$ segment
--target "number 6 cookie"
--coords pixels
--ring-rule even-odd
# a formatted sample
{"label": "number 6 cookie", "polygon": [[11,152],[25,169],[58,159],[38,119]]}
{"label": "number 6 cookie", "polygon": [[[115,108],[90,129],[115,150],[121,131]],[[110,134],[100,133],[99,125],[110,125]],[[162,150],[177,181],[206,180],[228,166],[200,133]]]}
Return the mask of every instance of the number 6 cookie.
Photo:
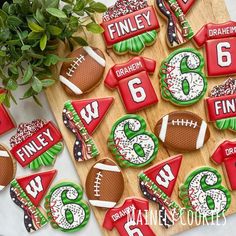
{"label": "number 6 cookie", "polygon": [[115,157],[117,161],[121,167],[142,167],[148,164],[153,161],[157,154],[158,150],[158,141],[157,137],[153,134],[146,131],[146,124],[145,120],[141,117],[137,115],[126,115],[121,118],[113,125],[111,133],[108,140],[108,147],[109,149]]}
{"label": "number 6 cookie", "polygon": [[207,81],[205,76],[202,72],[204,65],[204,59],[199,52],[191,48],[186,48],[184,49],[180,49],[175,51],[171,54],[162,63],[159,74],[160,78],[161,88],[161,93],[163,98],[170,101],[174,104],[180,106],[188,106],[193,104],[197,102],[205,95],[207,88]]}

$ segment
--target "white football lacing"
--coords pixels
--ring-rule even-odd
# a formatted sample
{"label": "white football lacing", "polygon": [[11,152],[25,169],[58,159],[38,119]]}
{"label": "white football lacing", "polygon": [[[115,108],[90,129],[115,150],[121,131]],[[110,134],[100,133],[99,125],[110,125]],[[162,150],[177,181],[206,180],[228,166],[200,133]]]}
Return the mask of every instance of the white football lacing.
{"label": "white football lacing", "polygon": [[72,77],[72,76],[78,66],[84,61],[85,61],[85,57],[82,55],[78,56],[80,57],[76,57],[76,58],[73,62],[68,69],[69,70],[65,73],[70,77]]}
{"label": "white football lacing", "polygon": [[100,191],[101,179],[103,176],[101,172],[98,172],[96,175],[96,180],[95,178],[96,181],[94,183],[94,196],[99,197],[100,197]]}
{"label": "white football lacing", "polygon": [[172,125],[175,126],[173,125],[182,126],[187,126],[191,127],[195,129],[197,127],[198,123],[197,122],[193,122],[191,119],[190,121],[188,120],[180,119],[182,120],[178,119],[176,120],[172,120]]}

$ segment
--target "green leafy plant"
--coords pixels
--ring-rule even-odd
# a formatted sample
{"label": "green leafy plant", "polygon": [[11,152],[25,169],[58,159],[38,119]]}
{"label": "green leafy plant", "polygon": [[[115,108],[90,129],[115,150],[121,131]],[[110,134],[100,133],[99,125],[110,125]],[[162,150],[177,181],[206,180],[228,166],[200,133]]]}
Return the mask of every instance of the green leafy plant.
{"label": "green leafy plant", "polygon": [[[96,22],[94,18],[94,13],[101,13],[107,10],[106,6],[102,3],[91,0],[64,0],[63,2],[58,0],[13,0],[12,3],[5,2],[0,9],[0,79],[3,87],[7,92],[0,94],[0,101],[9,107],[11,100],[15,101],[12,91],[16,90],[20,86],[26,86],[26,90],[22,96],[22,100],[31,97],[40,105],[37,96],[43,89],[53,85],[55,81],[52,77],[51,67],[62,61],[69,60],[64,58],[59,57],[57,53],[58,42],[61,41],[72,43],[72,41],[84,46],[88,45],[85,33],[87,31],[97,34],[103,33],[103,29]],[[85,37],[74,36],[77,31],[84,32]]]}

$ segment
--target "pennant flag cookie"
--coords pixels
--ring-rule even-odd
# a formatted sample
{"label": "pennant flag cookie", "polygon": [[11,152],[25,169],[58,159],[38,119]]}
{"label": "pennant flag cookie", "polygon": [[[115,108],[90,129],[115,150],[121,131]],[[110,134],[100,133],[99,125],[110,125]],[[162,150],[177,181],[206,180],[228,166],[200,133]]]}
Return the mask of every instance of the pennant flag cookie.
{"label": "pennant flag cookie", "polygon": [[195,2],[195,0],[177,0],[178,3],[184,14],[186,14],[191,8]]}
{"label": "pennant flag cookie", "polygon": [[0,135],[4,134],[9,131],[15,128],[15,124],[12,118],[7,110],[3,104],[0,104]]}
{"label": "pennant flag cookie", "polygon": [[29,198],[32,203],[36,206],[38,206],[40,203],[45,194],[46,194],[49,187],[57,172],[56,170],[50,170],[52,171],[43,172],[31,175],[24,177],[18,178],[16,179],[21,188],[23,189]]}

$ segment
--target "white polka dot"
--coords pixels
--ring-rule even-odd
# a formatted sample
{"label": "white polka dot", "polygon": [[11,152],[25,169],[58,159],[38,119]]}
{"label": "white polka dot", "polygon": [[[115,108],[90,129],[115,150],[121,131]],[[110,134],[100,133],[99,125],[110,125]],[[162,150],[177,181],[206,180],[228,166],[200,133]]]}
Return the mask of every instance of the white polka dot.
{"label": "white polka dot", "polygon": [[77,156],[81,156],[81,152],[76,153],[79,155]]}
{"label": "white polka dot", "polygon": [[28,227],[32,227],[32,224],[28,224]]}
{"label": "white polka dot", "polygon": [[79,145],[79,141],[76,141],[76,145]]}
{"label": "white polka dot", "polygon": [[177,34],[173,33],[173,37],[176,37],[176,35]]}
{"label": "white polka dot", "polygon": [[173,26],[173,22],[169,22],[171,23],[168,25]]}
{"label": "white polka dot", "polygon": [[146,193],[148,192],[144,192],[144,195],[148,194]]}
{"label": "white polka dot", "polygon": [[166,12],[169,16],[170,12],[169,11]]}
{"label": "white polka dot", "polygon": [[28,219],[28,216],[26,214],[25,219]]}

